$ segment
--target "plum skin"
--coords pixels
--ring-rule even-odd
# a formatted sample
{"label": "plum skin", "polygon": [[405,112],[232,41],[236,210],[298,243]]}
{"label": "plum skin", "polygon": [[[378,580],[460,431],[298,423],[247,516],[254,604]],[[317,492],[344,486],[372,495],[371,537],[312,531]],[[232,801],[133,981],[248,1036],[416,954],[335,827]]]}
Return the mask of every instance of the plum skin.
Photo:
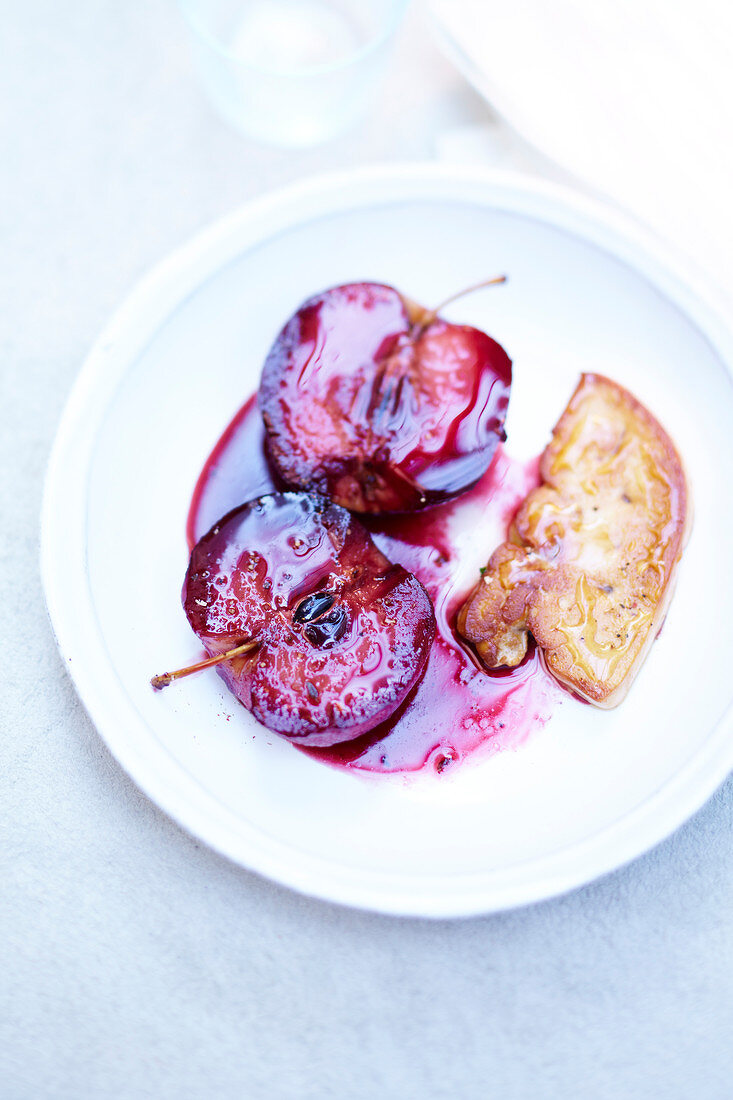
{"label": "plum skin", "polygon": [[[216,668],[233,694],[266,727],[301,745],[327,747],[358,737],[392,716],[424,673],[436,627],[432,601],[419,580],[380,552],[363,526],[344,509],[312,494],[272,493],[232,510],[194,546],[181,595],[189,622],[211,657],[220,654],[253,637],[262,643],[250,653],[222,662]],[[333,595],[333,603],[322,600],[315,617],[302,621],[297,612],[314,593]]]}
{"label": "plum skin", "polygon": [[306,301],[285,325],[272,346],[263,369],[259,394],[270,460],[286,485],[326,495],[352,511],[375,514],[412,511],[453,497],[473,485],[488,468],[498,443],[502,440],[511,384],[511,362],[501,345],[480,330],[428,316],[388,285],[358,282],[332,288]]}

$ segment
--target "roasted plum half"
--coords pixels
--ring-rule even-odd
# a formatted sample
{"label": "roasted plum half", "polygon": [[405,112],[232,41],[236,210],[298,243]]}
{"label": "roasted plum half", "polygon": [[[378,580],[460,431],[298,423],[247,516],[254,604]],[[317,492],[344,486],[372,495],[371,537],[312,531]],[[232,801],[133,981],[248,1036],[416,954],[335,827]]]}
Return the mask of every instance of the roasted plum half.
{"label": "roasted plum half", "polygon": [[452,324],[407,299],[391,286],[363,282],[331,288],[305,302],[285,325],[270,351],[263,370],[259,394],[271,461],[287,485],[324,494],[350,510],[363,513],[408,512],[455,496],[477,481],[488,468],[498,443],[505,438],[503,429],[511,386],[511,362],[503,348],[485,333],[471,326]]}
{"label": "roasted plum half", "polygon": [[[383,556],[363,526],[345,510],[316,495],[286,492],[263,496],[232,511],[203,536],[193,549],[181,597],[189,622],[233,694],[263,725],[300,744],[322,747],[353,739],[390,717],[405,699],[425,668],[436,628],[431,599],[417,578]],[[155,686],[169,681],[163,676]]]}

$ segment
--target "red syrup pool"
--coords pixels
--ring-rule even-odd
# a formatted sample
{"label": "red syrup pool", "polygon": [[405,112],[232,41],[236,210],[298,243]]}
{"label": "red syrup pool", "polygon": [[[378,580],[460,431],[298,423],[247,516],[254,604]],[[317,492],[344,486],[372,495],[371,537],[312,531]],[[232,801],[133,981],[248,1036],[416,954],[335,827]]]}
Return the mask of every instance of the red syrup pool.
{"label": "red syrup pool", "polygon": [[[413,514],[390,517],[361,517],[382,552],[415,574],[427,588],[435,607],[437,631],[425,675],[399,710],[386,722],[356,740],[325,749],[300,748],[310,756],[347,769],[374,772],[414,772],[427,767],[444,774],[469,755],[519,746],[533,729],[544,724],[563,693],[544,669],[537,653],[532,650],[519,668],[487,674],[453,632],[456,614],[494,547],[506,537],[507,527],[521,500],[538,483],[538,461],[522,464],[509,457],[500,446],[488,471],[474,487],[455,500]],[[265,493],[283,488],[270,468],[265,451],[264,431],[255,394],[238,412],[211,453],[196,484],[185,529],[190,547],[232,508]]]}

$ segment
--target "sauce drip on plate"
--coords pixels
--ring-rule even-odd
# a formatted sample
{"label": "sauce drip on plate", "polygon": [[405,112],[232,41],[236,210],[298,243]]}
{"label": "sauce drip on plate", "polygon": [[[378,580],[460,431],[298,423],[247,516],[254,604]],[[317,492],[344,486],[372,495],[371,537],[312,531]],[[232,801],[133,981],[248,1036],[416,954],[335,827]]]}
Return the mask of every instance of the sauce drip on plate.
{"label": "sauce drip on plate", "polygon": [[[519,746],[534,728],[545,723],[562,692],[543,669],[538,654],[531,649],[520,667],[487,674],[454,632],[456,614],[492,549],[505,538],[507,526],[523,497],[538,483],[537,460],[525,465],[510,458],[500,446],[488,471],[473,488],[455,500],[415,513],[397,516],[361,517],[382,552],[415,574],[426,587],[435,605],[437,632],[425,675],[396,714],[361,738],[326,749],[300,749],[315,758],[344,768],[374,772],[412,772],[429,767],[442,774],[473,753]],[[224,514],[250,499],[283,488],[271,470],[265,450],[265,435],[255,394],[240,409],[217,443],[197,480],[185,529],[190,547]]]}

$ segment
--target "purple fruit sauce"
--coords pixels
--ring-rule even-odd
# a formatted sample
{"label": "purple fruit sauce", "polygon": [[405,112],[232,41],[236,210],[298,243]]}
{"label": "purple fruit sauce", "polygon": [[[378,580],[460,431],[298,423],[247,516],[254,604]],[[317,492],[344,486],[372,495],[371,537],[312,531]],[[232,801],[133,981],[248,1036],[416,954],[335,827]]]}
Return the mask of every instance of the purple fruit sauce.
{"label": "purple fruit sauce", "polygon": [[[524,465],[510,458],[500,446],[488,471],[470,490],[454,500],[416,513],[387,517],[361,517],[382,552],[421,579],[434,603],[438,628],[426,672],[401,708],[387,721],[357,739],[324,749],[300,749],[313,757],[347,769],[382,773],[413,772],[429,767],[444,775],[469,755],[516,747],[537,727],[545,723],[564,693],[542,667],[538,654],[532,650],[518,668],[489,674],[480,668],[474,655],[457,639],[454,627],[457,612],[478,577],[478,571],[501,538],[520,502],[538,482],[538,461]],[[283,488],[270,468],[265,451],[265,436],[255,394],[237,413],[209,456],[195,487],[185,530],[190,547],[222,516],[247,500]]]}

